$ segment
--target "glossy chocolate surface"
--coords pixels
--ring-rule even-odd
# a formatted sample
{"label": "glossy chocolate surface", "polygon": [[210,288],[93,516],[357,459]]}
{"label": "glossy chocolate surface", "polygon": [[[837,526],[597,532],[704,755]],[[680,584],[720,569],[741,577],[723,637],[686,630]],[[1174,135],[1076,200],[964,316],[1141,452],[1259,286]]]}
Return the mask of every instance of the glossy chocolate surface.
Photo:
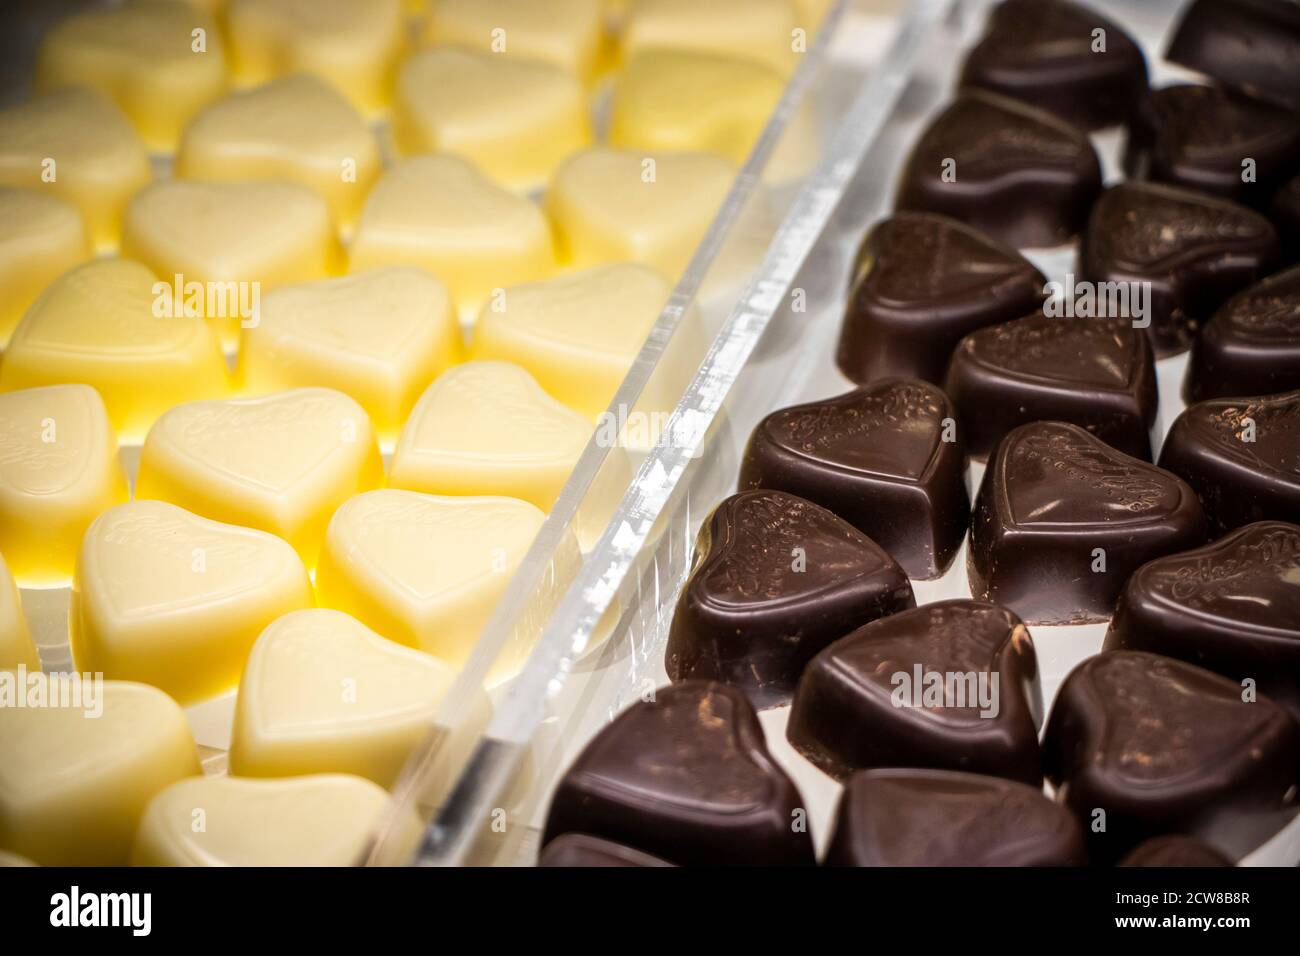
{"label": "glossy chocolate surface", "polygon": [[1015,614],[994,605],[961,599],[922,606],[870,623],[822,651],[807,668],[796,693],[786,735],[798,752],[839,781],[858,770],[887,767],[915,767],[966,771],[1001,776],[1041,786],[1042,772],[1038,741],[1042,710],[1037,662],[1030,634]]}
{"label": "glossy chocolate surface", "polygon": [[1236,680],[1253,680],[1258,691],[1285,707],[1300,720],[1300,526],[1281,522],[1260,522],[1247,526],[1198,549],[1157,559],[1142,567],[1128,580],[1106,638],[1105,648],[1142,650],[1184,660]]}
{"label": "glossy chocolate surface", "polygon": [[[1300,115],[1272,104],[1211,86],[1180,84],[1149,92],[1137,114],[1125,147],[1124,164],[1128,175],[1209,193],[1260,209],[1267,208],[1276,190],[1300,168]],[[1254,161],[1253,179],[1244,182],[1243,162]]]}
{"label": "glossy chocolate surface", "polygon": [[1079,866],[1088,861],[1080,825],[1070,812],[1047,798],[1040,788],[994,777],[948,771],[890,769],[859,772],[846,785],[837,813],[836,825],[824,863],[833,866]]}
{"label": "glossy chocolate surface", "polygon": [[710,679],[741,688],[759,708],[787,702],[809,660],[826,646],[871,620],[916,606],[907,575],[884,549],[844,520],[814,503],[781,491],[759,490],[741,492],[724,500],[701,527],[696,546],[695,565],[679,599],[668,637],[665,665],[671,680]]}
{"label": "glossy chocolate surface", "polygon": [[975,503],[968,570],[972,596],[1009,607],[1029,624],[1074,624],[1107,620],[1128,576],[1147,560],[1197,546],[1205,541],[1205,524],[1200,504],[1189,486],[1173,474],[1115,450],[1079,427],[1061,422],[1037,422],[1009,432],[989,462]]}
{"label": "glossy chocolate surface", "polygon": [[1147,460],[1152,458],[1150,434],[1158,415],[1158,399],[1153,358],[1146,334],[1126,318],[1049,317],[1040,313],[977,331],[966,337],[954,352],[945,386],[957,407],[968,452],[977,459],[987,458],[1004,435],[1022,424],[1040,420],[1057,420],[1079,425],[1122,452]]}
{"label": "glossy chocolate surface", "polygon": [[1099,160],[1086,134],[1053,115],[1011,99],[970,89],[961,93],[925,130],[906,162],[896,201],[897,209],[932,212],[953,217],[1017,248],[1056,246],[1067,241],[1084,227],[1091,205],[1102,188]]}
{"label": "glossy chocolate surface", "polygon": [[737,485],[743,490],[765,488],[789,492],[827,508],[857,528],[890,553],[911,578],[937,578],[951,563],[969,527],[969,502],[965,482],[965,457],[953,406],[939,387],[920,381],[885,380],[840,396],[776,411],[761,421],[750,438]]}
{"label": "glossy chocolate surface", "polygon": [[1117,865],[1128,868],[1155,867],[1229,867],[1234,865],[1232,861],[1215,849],[1198,840],[1180,835],[1169,835],[1153,838],[1142,843]]}
{"label": "glossy chocolate surface", "polygon": [[1172,37],[1165,59],[1209,75],[1224,84],[1273,99],[1300,109],[1300,7],[1288,0],[1192,0]]}
{"label": "glossy chocolate surface", "polygon": [[557,837],[544,847],[538,858],[537,865],[543,867],[580,868],[670,867],[674,865],[659,858],[617,843],[580,833],[568,833]]}
{"label": "glossy chocolate surface", "polygon": [[1212,399],[1189,406],[1173,423],[1161,451],[1160,465],[1184,478],[1200,496],[1213,538],[1254,521],[1273,520],[1300,523],[1300,390],[1276,395],[1247,398]]}
{"label": "glossy chocolate surface", "polygon": [[1212,398],[1275,393],[1300,389],[1300,266],[1264,279],[1228,300],[1202,329],[1193,346],[1183,389],[1184,399],[1190,403]]}
{"label": "glossy chocolate surface", "polygon": [[1026,314],[1041,307],[1046,278],[1026,259],[1015,250],[949,217],[917,212],[899,212],[871,227],[858,252],[852,289],[843,323],[836,356],[838,366],[850,380],[862,384],[883,378],[917,378],[941,385],[951,352],[963,336],[977,329]]}
{"label": "glossy chocolate surface", "polygon": [[742,692],[713,682],[694,681],[657,689],[654,700],[638,702],[625,710],[589,742],[559,783],[550,806],[544,834],[545,845],[564,833],[584,833],[640,850],[679,865],[781,865],[814,863],[813,845],[806,827],[797,826],[799,813],[805,806],[793,783],[769,754],[758,717]]}
{"label": "glossy chocolate surface", "polygon": [[1230,296],[1270,273],[1278,258],[1277,236],[1267,219],[1244,206],[1175,187],[1146,183],[1127,182],[1108,188],[1094,206],[1080,247],[1078,272],[1083,279],[1096,283],[1109,282],[1149,283],[1150,333],[1158,357],[1180,352],[1188,346],[1198,327]]}
{"label": "glossy chocolate surface", "polygon": [[[1300,727],[1284,710],[1265,698],[1246,703],[1238,683],[1181,661],[1136,651],[1113,651],[1089,658],[1072,671],[1057,694],[1044,739],[1044,755],[1048,776],[1067,804],[1087,826],[1091,857],[1096,861],[1119,859],[1143,840],[1172,832],[1196,836],[1234,855],[1245,854],[1277,830],[1295,800],[1300,754]],[[1089,822],[1100,819],[1095,811],[1104,811],[1104,831],[1096,831]]]}
{"label": "glossy chocolate surface", "polygon": [[962,85],[983,88],[1045,110],[1083,129],[1096,129],[1125,122],[1147,87],[1146,61],[1140,49],[1119,26],[1088,7],[1057,0],[1005,0],[992,10],[984,36],[967,56],[960,81]]}

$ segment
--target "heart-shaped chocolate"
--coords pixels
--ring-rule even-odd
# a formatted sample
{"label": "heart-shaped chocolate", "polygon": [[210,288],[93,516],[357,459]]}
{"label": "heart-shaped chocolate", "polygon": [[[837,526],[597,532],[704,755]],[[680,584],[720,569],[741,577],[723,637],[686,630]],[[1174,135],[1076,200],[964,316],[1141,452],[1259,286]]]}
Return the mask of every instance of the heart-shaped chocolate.
{"label": "heart-shaped chocolate", "polygon": [[1205,540],[1205,520],[1195,492],[1177,476],[1114,449],[1077,426],[1059,422],[1035,422],[1010,431],[991,458],[975,503],[968,569],[972,596],[1008,606],[1030,624],[1077,624],[1108,619],[1127,576],[1148,560],[1199,545]]}
{"label": "heart-shaped chocolate", "polygon": [[92,683],[91,679],[29,673],[25,682],[15,684],[19,702],[0,706],[0,846],[47,866],[126,866],[137,823],[151,797],[179,779],[200,773],[198,754],[183,709],[161,690],[138,683],[109,680]]}
{"label": "heart-shaped chocolate", "polygon": [[1148,183],[1124,182],[1106,189],[1093,207],[1080,248],[1078,272],[1089,283],[1134,283],[1133,294],[1145,297],[1145,316],[1158,358],[1185,350],[1196,330],[1228,297],[1269,273],[1279,255],[1277,236],[1267,219],[1243,206],[1179,188]]}
{"label": "heart-shaped chocolate", "polygon": [[1115,860],[1142,841],[1161,834],[1182,833],[1196,836],[1235,856],[1246,853],[1282,825],[1288,807],[1294,803],[1300,752],[1300,726],[1281,708],[1265,698],[1245,700],[1242,685],[1187,663],[1139,651],[1113,651],[1089,658],[1072,671],[1057,694],[1044,739],[1044,758],[1048,776],[1067,806],[1089,825],[1090,849],[1095,860]]}
{"label": "heart-shaped chocolate", "polygon": [[91,524],[83,540],[75,572],[69,616],[70,639],[74,660],[81,671],[102,671],[107,678],[139,681],[157,686],[185,705],[234,688],[249,650],[263,629],[280,615],[314,604],[310,579],[300,558],[285,541],[262,531],[212,521],[162,501],[140,500],[112,507]]}
{"label": "heart-shaped chocolate", "polygon": [[985,35],[969,52],[961,76],[961,86],[987,89],[1050,112],[1079,127],[1094,130],[1124,122],[1147,86],[1147,69],[1142,51],[1122,28],[1090,8],[1059,0],[1004,0],[992,10]]}
{"label": "heart-shaped chocolate", "polygon": [[1300,266],[1271,276],[1232,297],[1214,315],[1202,329],[1193,345],[1183,389],[1185,399],[1190,403],[1220,397],[1275,393],[1300,389]]}
{"label": "heart-shaped chocolate", "polygon": [[762,419],[751,437],[737,484],[742,490],[764,488],[788,492],[827,508],[885,548],[912,578],[935,578],[947,569],[964,538],[969,516],[964,455],[951,403],[939,388],[926,382],[893,380],[868,385],[838,397],[779,410]]}
{"label": "heart-shaped chocolate", "polygon": [[1300,149],[1300,116],[1265,102],[1213,86],[1179,84],[1152,91],[1146,96],[1129,133],[1123,160],[1126,171],[1131,178],[1144,178],[1205,192],[1261,209],[1266,208],[1273,194],[1296,168],[1296,154]]}
{"label": "heart-shaped chocolate", "polygon": [[331,514],[348,498],[382,484],[384,467],[366,410],[346,394],[327,388],[302,388],[255,398],[185,403],[166,412],[149,431],[142,451],[136,497],[169,501],[205,517],[264,530],[287,540],[300,552],[309,567],[314,566]]}
{"label": "heart-shaped chocolate", "polygon": [[835,829],[823,864],[831,866],[1083,866],[1088,860],[1080,824],[1067,810],[1048,799],[1039,787],[977,774],[939,770],[879,769],[854,774],[841,796]]}
{"label": "heart-shaped chocolate", "polygon": [[[229,756],[232,775],[268,777],[328,772],[352,773],[392,788],[409,754],[426,737],[455,675],[454,669],[440,660],[385,639],[349,615],[334,610],[311,608],[284,615],[265,629],[252,648],[240,684]],[[464,716],[467,726],[485,725],[490,708],[485,693]]]}
{"label": "heart-shaped chocolate", "polygon": [[794,700],[786,735],[795,748],[830,775],[843,780],[856,770],[884,767],[919,767],[968,771],[1007,777],[1038,786],[1043,782],[1037,737],[1042,711],[1036,656],[1030,635],[1016,615],[993,604],[958,600],[926,605],[877,620],[840,639],[816,656],[806,669]]}
{"label": "heart-shaped chocolate", "polygon": [[1130,578],[1119,601],[1106,640],[1106,648],[1142,650],[1182,659],[1238,680],[1251,679],[1262,692],[1300,717],[1300,526],[1274,521],[1254,523],[1200,548],[1148,562]]}
{"label": "heart-shaped chocolate", "polygon": [[915,378],[941,383],[952,350],[967,332],[1035,311],[1043,302],[1045,278],[1027,259],[1012,249],[951,218],[926,213],[900,212],[872,226],[858,251],[852,291],[843,321],[836,359],[839,368],[854,382],[867,383],[883,377]]}
{"label": "heart-shaped chocolate", "polygon": [[794,495],[774,490],[743,491],[724,500],[702,525],[696,547],[695,566],[677,604],[667,644],[666,667],[671,680],[712,679],[743,689],[760,708],[789,700],[806,664],[824,647],[873,619],[915,606],[912,589],[902,569],[879,545],[830,511]]}
{"label": "heart-shaped chocolate", "polygon": [[1041,420],[1058,420],[1078,425],[1125,453],[1150,461],[1151,455],[1150,433],[1157,420],[1158,400],[1154,363],[1147,337],[1126,318],[1058,317],[1034,314],[975,332],[965,337],[953,354],[945,386],[961,414],[962,434],[972,458],[987,458],[1005,434],[1021,424]]}
{"label": "heart-shaped chocolate", "polygon": [[1173,423],[1161,452],[1159,464],[1185,479],[1201,499],[1214,537],[1251,522],[1274,519],[1300,524],[1300,390],[1277,395],[1206,400],[1188,407]]}
{"label": "heart-shaped chocolate", "polygon": [[1083,228],[1091,205],[1102,188],[1099,158],[1085,134],[1053,115],[1008,98],[968,89],[931,122],[907,159],[895,207],[950,215],[1016,247],[1048,247],[1063,244]]}
{"label": "heart-shaped chocolate", "polygon": [[635,848],[680,865],[813,864],[813,845],[806,826],[797,825],[806,807],[791,780],[770,755],[758,717],[741,691],[709,681],[691,681],[658,689],[651,700],[638,702],[625,710],[590,741],[559,782],[547,816],[544,844],[565,833],[585,833]]}
{"label": "heart-shaped chocolate", "polygon": [[1300,110],[1300,72],[1295,68],[1300,59],[1300,8],[1287,0],[1194,0],[1184,8],[1182,18],[1171,38],[1165,57],[1168,61],[1208,75],[1227,86],[1240,89]]}

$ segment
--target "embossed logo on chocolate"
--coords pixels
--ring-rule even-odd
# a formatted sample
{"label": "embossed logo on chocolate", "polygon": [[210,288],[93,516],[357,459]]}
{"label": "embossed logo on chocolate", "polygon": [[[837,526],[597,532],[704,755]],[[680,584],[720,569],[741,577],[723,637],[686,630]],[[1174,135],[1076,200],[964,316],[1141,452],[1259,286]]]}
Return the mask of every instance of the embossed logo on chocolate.
{"label": "embossed logo on chocolate", "polygon": [[1213,439],[1216,445],[1232,457],[1262,469],[1280,474],[1300,475],[1300,391],[1281,395],[1242,400],[1210,400],[1191,407],[1185,413],[1197,429]]}
{"label": "embossed logo on chocolate", "polygon": [[1282,523],[1267,523],[1249,527],[1202,549],[1183,555],[1175,555],[1152,562],[1143,572],[1144,584],[1154,592],[1190,609],[1226,615],[1235,619],[1252,618],[1255,611],[1262,611],[1264,622],[1270,622],[1289,605],[1293,613],[1292,620],[1300,625],[1300,528]]}
{"label": "embossed logo on chocolate", "polygon": [[909,302],[961,295],[979,289],[996,296],[1006,287],[1019,285],[1035,275],[1034,269],[1014,251],[995,243],[961,224],[943,217],[901,211],[873,229],[866,252],[874,252],[874,260],[869,257],[859,263],[859,273],[870,269],[867,281],[874,295],[900,302]]}
{"label": "embossed logo on chocolate", "polygon": [[1023,319],[1001,324],[973,333],[968,340],[970,354],[979,362],[1031,376],[1043,376],[1095,386],[1122,389],[1132,381],[1137,358],[1141,355],[1138,334],[1126,318],[1062,318],[1030,316]]}
{"label": "embossed logo on chocolate", "polygon": [[1114,652],[1091,658],[1083,675],[1102,704],[1100,739],[1092,742],[1087,754],[1121,776],[1139,782],[1165,781],[1236,758],[1250,747],[1254,737],[1280,714],[1275,708],[1244,703],[1236,683],[1175,660],[1134,652]]}
{"label": "embossed logo on chocolate", "polygon": [[[755,602],[776,602],[801,598],[820,590],[842,587],[854,578],[878,571],[888,558],[870,540],[826,510],[795,496],[776,492],[754,492],[734,496],[723,505],[730,510],[722,541],[715,541],[701,572],[701,583],[712,601],[752,606]],[[807,570],[796,572],[792,569],[801,553]]]}
{"label": "embossed logo on chocolate", "polygon": [[[924,474],[940,436],[941,422],[946,413],[946,403],[938,389],[924,382],[897,382],[856,391],[825,402],[799,406],[771,415],[764,424],[772,438],[787,448],[824,463],[886,475],[919,478]],[[871,440],[869,436],[884,431],[891,433],[886,441]]]}
{"label": "embossed logo on chocolate", "polygon": [[1008,497],[1016,524],[1105,523],[1128,518],[1136,520],[1148,517],[1150,513],[1174,509],[1182,494],[1174,479],[1148,464],[1115,451],[1082,429],[1058,423],[1044,423],[1024,429],[1007,440],[1012,441],[1005,472]]}
{"label": "embossed logo on chocolate", "polygon": [[1113,260],[1115,265],[1148,268],[1167,265],[1182,259],[1224,254],[1220,244],[1258,241],[1271,233],[1267,220],[1243,207],[1185,191],[1148,184],[1126,183],[1106,191],[1095,205],[1087,239],[1093,247],[1093,255]]}

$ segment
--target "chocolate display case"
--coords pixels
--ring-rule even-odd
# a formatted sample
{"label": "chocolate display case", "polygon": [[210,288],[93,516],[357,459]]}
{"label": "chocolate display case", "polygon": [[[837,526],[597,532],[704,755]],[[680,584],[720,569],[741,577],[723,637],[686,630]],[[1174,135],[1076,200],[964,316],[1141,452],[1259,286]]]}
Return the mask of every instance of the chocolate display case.
{"label": "chocolate display case", "polygon": [[[571,585],[544,607],[529,590],[547,574],[542,542],[533,554],[539,561],[520,575],[477,650],[472,667],[484,674],[520,627],[541,626],[541,637],[522,672],[500,699],[486,733],[455,749],[468,755],[446,800],[428,800],[429,780],[453,770],[445,740],[436,741],[410,769],[404,797],[432,820],[415,861],[428,865],[534,863],[553,799],[559,814],[571,814],[573,799],[595,799],[557,787],[572,762],[610,721],[653,694],[691,701],[691,685],[670,685],[670,636],[679,598],[695,560],[699,527],[721,501],[737,489],[751,432],[772,411],[841,394],[854,386],[835,361],[855,252],[868,226],[891,212],[905,160],[922,132],[951,103],[965,54],[983,33],[991,3],[936,2],[910,4],[879,66],[865,73],[811,176],[800,185],[736,306],[729,311],[667,425],[668,438],[651,449]],[[758,711],[770,753],[801,793],[818,856],[825,854],[842,785],[787,742],[788,705]],[[1043,712],[1053,709],[1068,673],[1104,647],[1108,624],[1088,611],[1082,595],[1079,624],[1037,624],[1033,607],[1025,612],[1036,648]],[[1162,59],[1183,4],[1152,1],[1088,4],[1126,29],[1145,54],[1153,88],[1196,76]],[[1152,403],[1144,400],[1128,412],[1140,426],[1150,423],[1156,455],[1170,425],[1185,407],[1181,391],[1189,353],[1181,351],[1155,360],[1158,420],[1144,423]],[[1265,815],[1241,865],[1293,865],[1300,860],[1300,824],[1285,810]],[[945,574],[910,581],[916,605],[970,598],[966,539]],[[1078,676],[1061,709],[1067,722],[1086,680],[1202,679],[1161,672],[1143,654],[1126,652],[1108,663],[1109,674]],[[921,773],[881,771],[858,781],[877,800],[906,806],[915,794],[949,785]],[[592,448],[556,511],[561,520],[601,499],[600,449]],[[1025,252],[1046,279],[1063,282],[1076,271],[1076,242]],[[1106,185],[1123,179],[1122,132],[1114,127],[1090,134]],[[678,292],[706,287],[718,263],[707,240]],[[633,406],[641,385],[666,369],[648,362],[631,373],[613,407]],[[810,63],[803,75],[811,97],[838,84],[834,55],[820,72]],[[609,851],[570,840],[556,851],[563,860]],[[972,500],[985,477],[985,464],[972,461],[964,477]],[[1079,859],[1079,847],[1063,836],[1056,861]],[[1171,350],[1180,330],[1171,326],[1168,341],[1154,343],[1158,355]],[[851,846],[830,847],[831,858],[853,861]],[[988,794],[989,806],[1014,802],[1009,792]],[[584,760],[616,760],[607,747]],[[1218,681],[1209,681],[1206,694],[1228,694]],[[1151,491],[1178,499],[1178,489]],[[713,705],[731,706],[720,692]]]}

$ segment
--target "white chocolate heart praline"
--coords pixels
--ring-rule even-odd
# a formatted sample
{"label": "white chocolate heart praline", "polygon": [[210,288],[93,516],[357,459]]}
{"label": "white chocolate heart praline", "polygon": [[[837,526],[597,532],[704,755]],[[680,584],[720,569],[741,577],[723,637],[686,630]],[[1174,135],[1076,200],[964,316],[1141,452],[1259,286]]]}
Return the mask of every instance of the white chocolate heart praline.
{"label": "white chocolate heart praline", "polygon": [[[25,706],[0,706],[0,848],[49,866],[125,866],[137,824],[150,798],[176,781],[201,772],[196,748],[183,710],[162,691],[141,684],[111,680],[58,686],[74,679],[28,673]],[[30,685],[44,684],[37,700]]]}
{"label": "white chocolate heart praline", "polygon": [[[456,672],[441,660],[388,640],[343,612],[319,608],[292,612],[270,624],[253,647],[241,681],[230,750],[230,770],[234,775],[264,777],[340,772],[366,777],[385,787],[392,787],[410,753],[427,737]],[[472,714],[461,715],[471,731],[483,728],[490,708],[486,694],[482,694]]]}
{"label": "white chocolate heart praline", "polygon": [[111,679],[137,680],[163,689],[185,705],[234,689],[250,648],[265,626],[284,613],[314,605],[311,584],[302,561],[287,542],[264,532],[211,521],[162,501],[136,501],[109,509],[91,525],[83,541],[73,585],[69,624],[74,662],[80,671],[98,671]]}
{"label": "white chocolate heart praline", "polygon": [[298,550],[309,567],[313,567],[329,520],[335,509],[351,496],[382,484],[382,462],[367,414],[352,398],[330,388],[303,388],[257,398],[188,403],[171,409],[150,429],[142,453],[135,498],[166,500],[209,518],[266,531],[286,540]]}

